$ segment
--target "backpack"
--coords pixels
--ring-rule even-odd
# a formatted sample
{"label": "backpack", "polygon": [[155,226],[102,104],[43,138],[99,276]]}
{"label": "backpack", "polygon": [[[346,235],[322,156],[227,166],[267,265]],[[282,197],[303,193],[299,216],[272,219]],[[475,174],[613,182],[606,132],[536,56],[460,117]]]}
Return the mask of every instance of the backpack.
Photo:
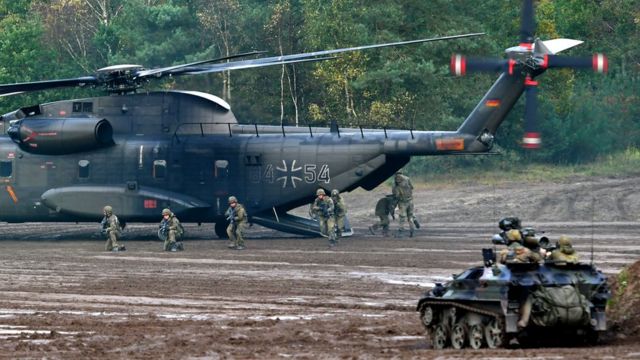
{"label": "backpack", "polygon": [[543,327],[558,326],[575,326],[588,325],[590,317],[589,305],[587,299],[578,291],[577,287],[570,285],[566,285],[561,287],[540,287],[531,294],[532,298],[532,320],[535,325]]}

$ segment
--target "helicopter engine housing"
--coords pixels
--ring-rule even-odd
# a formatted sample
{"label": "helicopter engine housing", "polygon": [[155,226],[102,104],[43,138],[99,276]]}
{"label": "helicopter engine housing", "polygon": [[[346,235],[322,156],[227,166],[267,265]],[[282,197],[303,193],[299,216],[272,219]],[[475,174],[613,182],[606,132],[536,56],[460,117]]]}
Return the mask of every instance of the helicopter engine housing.
{"label": "helicopter engine housing", "polygon": [[113,128],[108,120],[92,117],[84,118],[27,118],[12,122],[7,132],[11,139],[19,145],[25,151],[30,153],[48,155],[60,155],[88,151],[113,145]]}

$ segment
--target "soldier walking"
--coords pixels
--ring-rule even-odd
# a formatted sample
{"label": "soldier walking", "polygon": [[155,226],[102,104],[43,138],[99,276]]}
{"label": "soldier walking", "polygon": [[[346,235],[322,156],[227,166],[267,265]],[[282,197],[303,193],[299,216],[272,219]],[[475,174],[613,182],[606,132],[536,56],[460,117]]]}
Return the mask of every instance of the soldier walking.
{"label": "soldier walking", "polygon": [[334,220],[336,228],[336,237],[339,238],[341,237],[344,230],[345,224],[345,218],[347,213],[347,209],[346,204],[343,198],[337,189],[331,190],[331,198],[334,204]]}
{"label": "soldier walking", "polygon": [[229,224],[226,231],[231,243],[227,246],[231,249],[239,250],[243,250],[246,248],[244,242],[243,235],[248,219],[246,211],[243,205],[238,202],[236,196],[230,196],[228,199],[229,207],[225,213],[229,222]]}
{"label": "soldier walking", "polygon": [[106,235],[107,241],[106,239],[105,250],[114,252],[126,250],[125,246],[118,243],[118,238],[121,234],[121,227],[119,221],[117,217],[113,212],[113,210],[111,206],[108,205],[103,208],[103,212],[104,216],[101,222],[102,232]]}
{"label": "soldier walking", "polygon": [[180,251],[184,249],[181,241],[179,241],[184,232],[184,230],[177,217],[172,213],[170,209],[166,208],[162,210],[163,219],[161,220],[159,234],[161,238],[164,237],[164,251]]}
{"label": "soldier walking", "polygon": [[334,216],[333,218],[334,209],[334,205],[331,197],[328,197],[323,189],[318,189],[316,192],[317,197],[312,204],[310,212],[314,217],[318,219],[320,232],[324,236],[328,237],[330,248],[337,244],[336,238]]}
{"label": "soldier walking", "polygon": [[413,213],[414,209],[412,197],[413,186],[409,177],[402,174],[402,171],[397,171],[395,175],[394,183],[392,189],[392,193],[395,198],[399,212],[399,223],[398,236],[401,237],[404,231],[404,224],[406,220],[409,224],[409,235],[411,238],[414,234],[414,226],[419,229],[420,225]]}
{"label": "soldier walking", "polygon": [[387,195],[379,200],[376,204],[375,211],[375,215],[379,217],[380,220],[369,228],[370,233],[374,235],[376,230],[382,227],[382,233],[385,237],[389,235],[389,231],[390,217],[395,219],[395,215],[396,201],[394,195]]}

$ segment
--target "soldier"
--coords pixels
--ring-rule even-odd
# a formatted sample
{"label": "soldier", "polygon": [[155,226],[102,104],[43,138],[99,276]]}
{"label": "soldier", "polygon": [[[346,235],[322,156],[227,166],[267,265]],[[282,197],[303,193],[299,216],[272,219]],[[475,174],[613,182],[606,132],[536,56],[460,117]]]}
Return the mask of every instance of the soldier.
{"label": "soldier", "polygon": [[246,211],[243,205],[238,202],[236,196],[230,196],[228,199],[229,207],[226,212],[227,219],[229,224],[226,230],[230,240],[229,249],[242,250],[246,249],[243,237],[244,230],[245,230],[248,218]]}
{"label": "soldier", "polygon": [[522,237],[520,231],[516,229],[512,229],[506,232],[507,243],[508,247],[499,253],[499,260],[501,264],[512,263],[535,263],[541,261],[542,257],[538,254],[533,252],[522,244]]}
{"label": "soldier", "polygon": [[329,238],[329,244],[331,248],[337,244],[334,226],[335,226],[333,214],[334,212],[334,205],[331,197],[327,197],[323,189],[318,189],[316,192],[317,197],[312,204],[310,211],[313,216],[318,219],[321,234]]}
{"label": "soldier", "polygon": [[389,231],[390,217],[395,219],[395,215],[396,201],[394,195],[387,195],[379,200],[376,204],[375,211],[375,215],[379,217],[379,221],[373,225],[369,227],[369,231],[374,235],[376,230],[381,227],[384,236],[389,236]]}
{"label": "soldier", "polygon": [[331,198],[334,204],[334,220],[336,228],[336,234],[337,238],[341,237],[344,230],[345,224],[345,219],[347,211],[346,205],[344,200],[337,189],[331,190]]}
{"label": "soldier", "polygon": [[546,258],[547,254],[546,250],[540,246],[540,240],[536,237],[535,230],[531,228],[526,228],[521,231],[523,238],[523,244],[526,248],[530,249],[533,253],[539,255],[541,260]]}
{"label": "soldier", "polygon": [[117,217],[113,212],[112,206],[107,205],[103,209],[104,218],[101,222],[102,232],[106,235],[107,239],[105,246],[106,251],[114,251],[114,252],[126,250],[125,246],[118,243],[118,238],[121,233],[121,227],[119,221]]}
{"label": "soldier", "polygon": [[398,236],[401,236],[404,231],[404,223],[406,220],[409,224],[410,237],[412,237],[414,233],[414,226],[419,229],[420,225],[413,214],[414,206],[413,208],[412,196],[413,186],[409,177],[405,176],[400,170],[395,175],[394,183],[392,188],[392,192],[395,198],[399,212],[399,223]]}
{"label": "soldier", "polygon": [[566,235],[561,235],[558,241],[558,248],[552,251],[550,258],[553,261],[571,263],[579,263],[579,258],[575,250],[572,246],[571,241]]}
{"label": "soldier", "polygon": [[172,213],[170,209],[166,208],[162,210],[163,219],[161,220],[159,234],[162,234],[164,237],[164,251],[176,251],[183,250],[184,248],[180,239],[184,231],[184,230],[177,217]]}

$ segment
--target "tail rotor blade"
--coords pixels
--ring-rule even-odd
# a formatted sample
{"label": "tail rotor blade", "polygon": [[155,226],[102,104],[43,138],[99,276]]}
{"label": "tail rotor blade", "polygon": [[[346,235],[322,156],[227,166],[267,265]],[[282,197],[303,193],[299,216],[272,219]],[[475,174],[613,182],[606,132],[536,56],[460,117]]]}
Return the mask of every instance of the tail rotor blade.
{"label": "tail rotor blade", "polygon": [[540,132],[538,128],[537,117],[538,102],[537,95],[538,91],[537,87],[538,83],[529,77],[525,81],[525,92],[526,99],[525,108],[524,131],[522,146],[528,149],[536,149],[540,147],[541,143],[541,139]]}
{"label": "tail rotor blade", "polygon": [[467,58],[458,54],[454,54],[451,59],[450,70],[451,68],[451,73],[457,76],[464,76],[468,71],[499,72],[511,69],[510,74],[512,73],[512,64],[510,67],[510,61],[506,60],[487,58]]}
{"label": "tail rotor blade", "polygon": [[602,73],[606,73],[608,70],[608,60],[604,54],[595,54],[591,57],[569,57],[553,55],[549,55],[545,56],[545,63],[547,68],[582,68],[587,69],[592,68],[595,72]]}
{"label": "tail rotor blade", "polygon": [[529,45],[533,44],[534,40],[534,36],[536,24],[535,23],[534,13],[533,0],[525,0],[523,6],[521,16],[520,43],[522,47],[525,44]]}

